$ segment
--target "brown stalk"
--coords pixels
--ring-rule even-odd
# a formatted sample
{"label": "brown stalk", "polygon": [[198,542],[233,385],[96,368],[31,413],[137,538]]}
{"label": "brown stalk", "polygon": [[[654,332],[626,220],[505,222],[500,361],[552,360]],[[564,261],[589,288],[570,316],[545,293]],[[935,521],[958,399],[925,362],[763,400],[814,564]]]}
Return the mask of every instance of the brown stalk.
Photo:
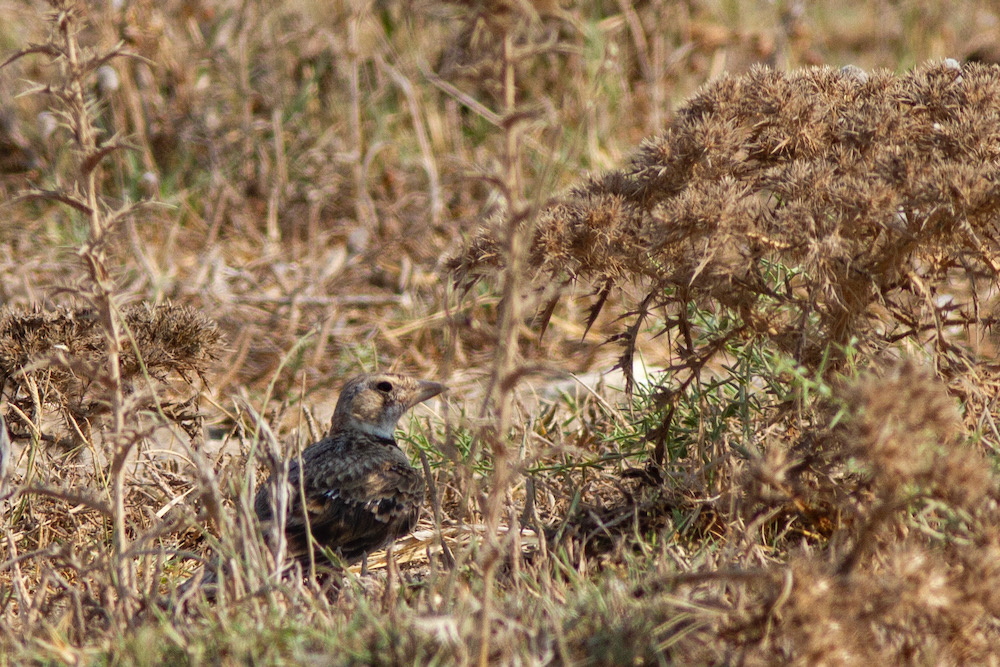
{"label": "brown stalk", "polygon": [[[90,231],[88,240],[79,251],[92,285],[90,299],[97,310],[107,345],[106,379],[110,397],[112,421],[109,437],[112,452],[111,485],[113,524],[113,538],[118,593],[123,604],[135,593],[135,582],[129,562],[123,557],[128,545],[125,522],[125,464],[136,443],[125,436],[125,416],[120,363],[122,336],[113,283],[104,250],[110,227],[101,198],[100,173],[95,161],[88,161],[80,165],[82,181],[79,185],[89,212]],[[63,57],[62,73],[67,89],[68,111],[76,129],[75,139],[82,154],[96,156],[98,160],[106,154],[99,143],[84,93],[84,79],[91,64],[84,61],[77,38],[78,29],[75,4],[67,0],[53,0],[53,6],[57,13],[56,24]]]}

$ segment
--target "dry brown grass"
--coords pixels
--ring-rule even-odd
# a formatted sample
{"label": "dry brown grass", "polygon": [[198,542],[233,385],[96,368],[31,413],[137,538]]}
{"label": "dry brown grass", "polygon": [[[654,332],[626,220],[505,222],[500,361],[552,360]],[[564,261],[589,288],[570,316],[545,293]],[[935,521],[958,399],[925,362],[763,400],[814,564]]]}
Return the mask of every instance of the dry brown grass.
{"label": "dry brown grass", "polygon": [[[237,2],[13,3],[0,1],[2,58],[30,50],[0,70],[0,216],[0,371],[9,443],[0,438],[0,664],[578,663],[595,664],[962,664],[995,662],[998,576],[997,375],[992,327],[996,316],[998,95],[996,10],[976,3],[790,3],[384,3],[361,6],[298,1],[272,7]],[[421,530],[400,546],[403,580],[373,576],[286,577],[258,533],[250,503],[257,479],[322,431],[344,376],[377,366],[445,381],[453,391],[408,424],[408,449],[433,481]],[[210,550],[228,563],[217,601],[176,589]],[[619,363],[633,395],[566,382],[566,372],[606,371]],[[639,359],[659,371],[631,377]]]}

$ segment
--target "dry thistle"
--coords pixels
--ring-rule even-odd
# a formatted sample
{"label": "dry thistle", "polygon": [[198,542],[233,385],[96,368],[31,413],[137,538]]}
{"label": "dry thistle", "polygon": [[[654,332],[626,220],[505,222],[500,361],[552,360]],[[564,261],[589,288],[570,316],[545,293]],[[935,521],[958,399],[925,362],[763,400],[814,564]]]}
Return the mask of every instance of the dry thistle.
{"label": "dry thistle", "polygon": [[[85,287],[75,291],[91,304],[94,329],[100,336],[86,340],[88,356],[81,367],[70,369],[70,377],[100,379],[92,385],[97,392],[93,400],[108,406],[111,419],[102,439],[112,464],[109,473],[114,551],[114,583],[120,610],[127,615],[134,606],[137,589],[135,562],[127,554],[125,464],[142,439],[125,426],[135,415],[125,401],[130,388],[123,377],[123,353],[129,346],[127,328],[122,316],[121,300],[116,292],[115,270],[107,260],[108,242],[121,223],[137,213],[141,205],[126,201],[116,205],[103,191],[102,164],[109,156],[130,147],[121,136],[104,137],[98,125],[99,107],[93,96],[94,81],[107,79],[105,66],[114,58],[128,55],[121,43],[107,50],[84,47],[79,38],[85,22],[86,6],[73,0],[51,0],[49,16],[50,35],[44,43],[32,45],[7,59],[3,65],[32,54],[45,56],[60,69],[55,82],[37,85],[29,92],[47,95],[52,101],[52,111],[68,131],[77,153],[73,171],[65,177],[64,183],[49,190],[35,189],[22,194],[20,200],[41,199],[59,202],[86,219],[89,231],[87,239],[78,250],[86,277]],[[104,84],[103,93],[111,94],[110,87]],[[93,356],[103,364],[97,370]],[[76,343],[77,339],[71,337],[65,342]],[[133,371],[142,365],[136,361]]]}
{"label": "dry thistle", "polygon": [[[952,275],[996,281],[1000,267],[993,248],[1000,242],[995,223],[1000,214],[998,190],[1000,75],[994,67],[934,62],[901,76],[879,71],[863,78],[838,69],[818,68],[786,73],[761,68],[708,85],[682,107],[661,136],[646,141],[628,167],[585,182],[543,213],[531,242],[530,262],[548,282],[588,281],[606,292],[639,280],[649,294],[637,317],[660,304],[678,316],[674,326],[683,327],[687,305],[713,301],[740,313],[745,335],[762,335],[802,362],[815,367],[829,349],[857,339],[860,345],[881,345],[951,325],[994,322],[963,302],[934,302]],[[450,266],[457,280],[468,285],[504,262],[499,232],[486,230]],[[788,279],[769,275],[768,266],[786,267]]]}
{"label": "dry thistle", "polygon": [[[107,356],[104,333],[93,310],[23,311],[7,308],[0,312],[0,388],[11,403],[28,416],[34,412],[36,395],[43,408],[63,415],[78,426],[92,422],[109,409],[105,396]],[[121,320],[128,342],[119,355],[120,375],[124,393],[134,395],[143,376],[162,385],[174,374],[187,382],[191,373],[202,377],[219,350],[222,335],[215,323],[191,308],[170,304],[153,307],[136,303],[122,309]],[[161,399],[160,405],[167,413],[175,404]],[[147,397],[136,409],[153,406],[152,399]],[[183,414],[172,414],[180,421]],[[190,397],[180,397],[181,403]]]}

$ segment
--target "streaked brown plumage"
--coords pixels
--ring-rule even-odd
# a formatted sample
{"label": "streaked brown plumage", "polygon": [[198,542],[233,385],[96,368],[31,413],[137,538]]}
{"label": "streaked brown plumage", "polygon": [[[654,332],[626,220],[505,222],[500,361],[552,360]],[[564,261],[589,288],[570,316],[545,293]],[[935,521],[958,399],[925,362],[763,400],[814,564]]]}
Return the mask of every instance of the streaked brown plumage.
{"label": "streaked brown plumage", "polygon": [[[321,548],[328,547],[348,563],[356,562],[411,531],[417,522],[424,497],[423,475],[410,464],[393,437],[398,420],[407,410],[445,390],[445,385],[390,373],[357,375],[346,383],[340,394],[328,434],[302,451],[302,469],[297,458],[290,460],[287,480],[279,489],[285,493],[285,533],[290,555],[304,561],[309,559],[306,517],[316,545]],[[257,493],[254,509],[267,535],[274,521],[272,498],[275,481],[273,474]],[[214,597],[218,562],[180,585],[178,591],[183,597],[196,582],[202,585],[207,596]],[[300,478],[305,494],[305,512],[300,491]],[[322,554],[316,553],[317,562],[322,562]]]}
{"label": "streaked brown plumage", "polygon": [[[302,469],[297,459],[290,462],[288,477],[283,489],[286,495],[285,533],[291,555],[308,560],[308,529],[319,547],[328,547],[349,563],[361,560],[369,553],[387,546],[399,537],[409,533],[417,522],[424,497],[423,475],[410,464],[393,437],[398,420],[408,409],[442,392],[446,388],[441,384],[389,373],[376,373],[357,376],[348,381],[341,392],[328,435],[302,451]],[[273,519],[272,491],[275,483],[273,477],[262,486],[255,499],[255,511],[264,526]],[[300,477],[305,497],[304,512],[300,490]]]}

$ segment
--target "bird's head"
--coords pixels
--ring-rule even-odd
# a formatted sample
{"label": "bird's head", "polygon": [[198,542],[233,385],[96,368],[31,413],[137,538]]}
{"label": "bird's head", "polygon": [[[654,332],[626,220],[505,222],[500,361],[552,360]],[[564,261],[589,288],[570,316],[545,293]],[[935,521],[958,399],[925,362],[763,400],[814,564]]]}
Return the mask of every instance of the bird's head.
{"label": "bird's head", "polygon": [[392,438],[399,418],[410,408],[444,391],[446,387],[440,383],[417,379],[393,373],[371,373],[350,378],[342,390],[331,422],[331,433],[344,429],[356,429],[380,438]]}

